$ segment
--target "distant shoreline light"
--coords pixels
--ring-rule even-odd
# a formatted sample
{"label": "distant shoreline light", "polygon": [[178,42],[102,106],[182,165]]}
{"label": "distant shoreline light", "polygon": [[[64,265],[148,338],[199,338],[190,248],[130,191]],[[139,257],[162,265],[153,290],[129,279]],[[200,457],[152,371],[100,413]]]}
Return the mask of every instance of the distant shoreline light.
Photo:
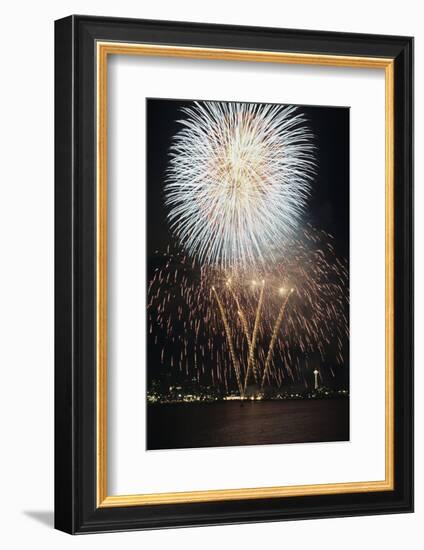
{"label": "distant shoreline light", "polygon": [[199,403],[210,403],[234,401],[242,402],[255,401],[289,401],[342,398],[349,397],[349,392],[347,389],[339,390],[330,390],[326,388],[319,388],[318,390],[305,393],[306,394],[294,393],[279,394],[274,396],[268,396],[265,394],[255,394],[243,397],[237,394],[231,394],[220,397],[209,395],[190,395],[174,397],[169,395],[154,394],[150,393],[147,396],[147,404],[176,404]]}

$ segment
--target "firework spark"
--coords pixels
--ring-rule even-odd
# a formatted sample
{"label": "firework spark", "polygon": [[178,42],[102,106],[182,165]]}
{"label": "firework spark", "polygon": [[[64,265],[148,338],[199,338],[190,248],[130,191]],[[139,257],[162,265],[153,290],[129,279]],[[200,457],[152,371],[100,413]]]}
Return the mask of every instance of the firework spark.
{"label": "firework spark", "polygon": [[290,246],[279,263],[253,270],[240,267],[224,272],[220,269],[200,265],[196,260],[168,251],[151,280],[148,292],[149,331],[156,342],[163,366],[180,369],[187,376],[210,381],[223,388],[234,387],[243,395],[248,384],[255,383],[262,387],[267,383],[280,388],[287,379],[302,382],[306,385],[305,372],[318,361],[327,365],[329,372],[344,364],[348,338],[348,263],[338,258],[333,248],[331,235],[308,226],[300,235],[290,240]]}
{"label": "firework spark", "polygon": [[276,259],[276,250],[280,253],[285,242],[293,237],[308,198],[314,173],[314,146],[304,115],[293,106],[216,102],[196,102],[194,106],[181,109],[186,117],[178,122],[184,127],[176,134],[170,150],[170,163],[165,190],[170,225],[189,257],[208,265],[228,269],[236,266],[257,266]]}

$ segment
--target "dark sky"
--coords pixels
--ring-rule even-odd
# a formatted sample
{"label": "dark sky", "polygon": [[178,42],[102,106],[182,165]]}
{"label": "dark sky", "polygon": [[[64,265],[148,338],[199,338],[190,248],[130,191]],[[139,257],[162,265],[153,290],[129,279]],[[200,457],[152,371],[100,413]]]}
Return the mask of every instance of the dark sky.
{"label": "dark sky", "polygon": [[[349,108],[300,106],[301,111],[305,114],[315,138],[317,170],[309,203],[305,211],[304,222],[308,221],[318,229],[325,230],[333,235],[337,255],[348,259],[349,255]],[[164,252],[169,244],[175,243],[169,230],[164,203],[165,175],[169,159],[168,152],[173,137],[181,127],[177,120],[183,118],[180,108],[191,104],[192,100],[147,99],[147,179],[147,228],[148,278],[151,279],[155,268],[161,267],[155,251]],[[148,379],[152,381],[166,366],[161,366],[160,349],[168,338],[166,334],[159,335],[160,343],[154,342],[155,334],[148,334]],[[347,369],[341,369],[342,379],[337,384],[346,387],[349,374]],[[175,368],[172,377],[177,376]]]}
{"label": "dark sky", "polygon": [[[301,110],[306,116],[311,129],[315,136],[316,156],[318,169],[312,188],[312,194],[304,217],[318,228],[326,230],[334,236],[338,253],[346,258],[349,254],[349,108],[339,107],[321,107],[301,106]],[[164,251],[172,238],[168,230],[164,205],[164,188],[165,172],[168,161],[168,152],[172,138],[181,127],[176,121],[182,118],[180,110],[183,106],[190,105],[192,101],[161,99],[147,99],[147,224],[149,257],[156,249]]]}

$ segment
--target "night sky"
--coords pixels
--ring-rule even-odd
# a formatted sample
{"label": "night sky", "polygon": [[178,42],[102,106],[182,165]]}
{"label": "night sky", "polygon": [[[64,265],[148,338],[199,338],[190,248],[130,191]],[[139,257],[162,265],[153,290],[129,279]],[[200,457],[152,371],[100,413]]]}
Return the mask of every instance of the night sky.
{"label": "night sky", "polygon": [[[336,252],[339,257],[349,258],[349,107],[324,107],[300,106],[301,111],[306,115],[309,126],[315,137],[317,170],[312,187],[310,200],[303,217],[304,221],[333,235]],[[155,251],[164,252],[170,243],[175,245],[175,240],[169,230],[164,202],[165,173],[169,159],[168,152],[173,137],[182,126],[176,122],[183,117],[180,111],[181,107],[192,104],[192,100],[154,99],[147,99],[147,126],[146,130],[147,154],[147,228],[148,276],[149,280],[154,270],[158,265]],[[158,364],[158,355],[150,338],[148,342],[148,380],[161,370]],[[343,384],[347,383],[349,369],[345,369]]]}

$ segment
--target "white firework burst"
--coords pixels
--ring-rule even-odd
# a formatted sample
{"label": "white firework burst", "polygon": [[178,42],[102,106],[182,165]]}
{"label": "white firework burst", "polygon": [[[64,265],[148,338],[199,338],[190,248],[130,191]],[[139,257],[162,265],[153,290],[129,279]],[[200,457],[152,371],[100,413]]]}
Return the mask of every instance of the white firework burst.
{"label": "white firework burst", "polygon": [[170,151],[170,162],[165,190],[170,225],[189,255],[204,263],[229,268],[238,265],[253,265],[275,259],[276,249],[283,253],[285,240],[293,236],[309,195],[314,172],[314,152],[313,137],[304,117],[297,107],[263,104],[216,102],[196,102],[193,106],[181,109],[186,117],[178,122],[184,127],[175,135]]}

